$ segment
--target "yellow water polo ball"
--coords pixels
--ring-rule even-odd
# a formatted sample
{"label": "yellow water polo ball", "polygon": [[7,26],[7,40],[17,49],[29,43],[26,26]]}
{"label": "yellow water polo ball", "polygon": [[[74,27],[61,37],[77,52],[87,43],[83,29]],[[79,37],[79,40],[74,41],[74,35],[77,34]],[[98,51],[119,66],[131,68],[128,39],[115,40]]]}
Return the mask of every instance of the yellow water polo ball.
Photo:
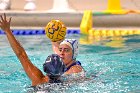
{"label": "yellow water polo ball", "polygon": [[52,20],[46,25],[45,30],[46,36],[52,41],[54,42],[59,41],[65,38],[66,32],[66,25],[65,27],[64,23],[59,20]]}

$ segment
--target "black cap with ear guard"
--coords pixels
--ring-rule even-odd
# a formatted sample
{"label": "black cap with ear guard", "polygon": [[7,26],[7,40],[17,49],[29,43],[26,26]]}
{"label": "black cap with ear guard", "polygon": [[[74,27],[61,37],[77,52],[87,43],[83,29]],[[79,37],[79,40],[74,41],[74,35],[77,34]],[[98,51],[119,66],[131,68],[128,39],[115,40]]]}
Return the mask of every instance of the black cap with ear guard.
{"label": "black cap with ear guard", "polygon": [[60,57],[56,54],[52,54],[48,56],[44,64],[43,63],[43,68],[44,72],[48,73],[47,74],[50,78],[51,79],[55,79],[60,77],[65,71],[65,66]]}

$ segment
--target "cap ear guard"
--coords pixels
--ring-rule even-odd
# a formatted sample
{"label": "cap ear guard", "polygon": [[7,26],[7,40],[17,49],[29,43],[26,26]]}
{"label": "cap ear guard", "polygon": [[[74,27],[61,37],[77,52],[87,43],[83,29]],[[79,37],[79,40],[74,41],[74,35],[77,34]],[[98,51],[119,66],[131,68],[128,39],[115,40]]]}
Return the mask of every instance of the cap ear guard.
{"label": "cap ear guard", "polygon": [[65,66],[61,59],[58,55],[54,54],[51,54],[53,55],[48,56],[44,64],[43,63],[43,68],[44,72],[46,72],[48,76],[55,77],[56,76],[60,76],[64,73],[65,69]]}

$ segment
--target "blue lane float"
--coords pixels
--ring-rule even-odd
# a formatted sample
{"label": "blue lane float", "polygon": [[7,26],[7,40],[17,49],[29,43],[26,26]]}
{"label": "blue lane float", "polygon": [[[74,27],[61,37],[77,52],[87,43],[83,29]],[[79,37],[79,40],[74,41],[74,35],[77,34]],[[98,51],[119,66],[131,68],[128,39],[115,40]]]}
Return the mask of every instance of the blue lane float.
{"label": "blue lane float", "polygon": [[[15,35],[45,35],[45,30],[43,29],[15,29],[11,31],[13,32],[12,33]],[[68,29],[67,32],[67,34],[80,34],[80,30],[78,29]],[[0,35],[4,35],[6,33],[4,31],[0,30]]]}

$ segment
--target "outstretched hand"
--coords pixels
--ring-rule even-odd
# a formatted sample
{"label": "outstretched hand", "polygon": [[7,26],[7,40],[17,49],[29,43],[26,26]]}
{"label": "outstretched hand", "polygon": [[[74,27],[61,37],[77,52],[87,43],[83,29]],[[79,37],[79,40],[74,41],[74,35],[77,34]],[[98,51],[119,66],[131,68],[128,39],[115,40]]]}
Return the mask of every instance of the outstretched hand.
{"label": "outstretched hand", "polygon": [[9,31],[10,31],[10,30],[11,17],[10,16],[9,20],[7,20],[5,12],[3,15],[0,15],[0,26],[2,30],[6,32]]}

